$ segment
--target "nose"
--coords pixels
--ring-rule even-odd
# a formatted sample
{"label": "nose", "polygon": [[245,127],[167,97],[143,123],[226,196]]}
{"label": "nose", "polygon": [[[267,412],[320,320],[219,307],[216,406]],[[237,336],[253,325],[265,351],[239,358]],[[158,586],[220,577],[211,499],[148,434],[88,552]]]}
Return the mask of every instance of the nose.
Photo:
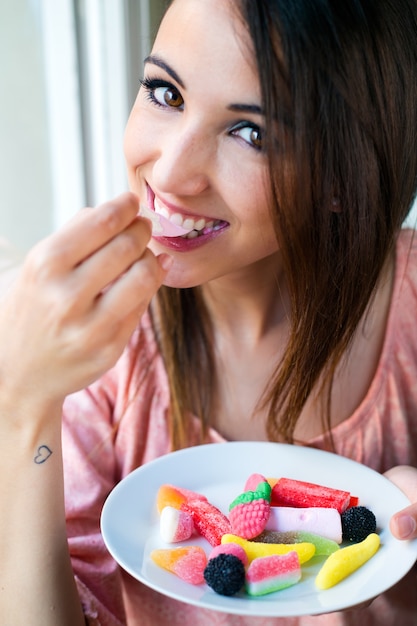
{"label": "nose", "polygon": [[209,138],[204,130],[197,126],[193,127],[184,123],[179,123],[176,127],[165,133],[160,145],[159,152],[153,167],[153,185],[160,191],[180,196],[183,195],[188,196],[202,194],[210,185],[210,171],[214,158],[212,146],[213,140]]}

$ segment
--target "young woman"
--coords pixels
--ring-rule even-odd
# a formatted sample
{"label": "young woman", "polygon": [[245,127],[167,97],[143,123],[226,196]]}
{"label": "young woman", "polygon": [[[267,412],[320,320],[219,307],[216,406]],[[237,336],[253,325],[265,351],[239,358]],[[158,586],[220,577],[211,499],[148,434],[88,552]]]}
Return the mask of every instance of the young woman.
{"label": "young woman", "polygon": [[[0,308],[0,457],[5,478],[1,487],[1,623],[6,625],[57,626],[100,625],[155,626],[169,625],[309,626],[417,624],[416,571],[411,571],[399,584],[365,608],[311,618],[256,619],[213,613],[173,601],[139,584],[116,566],[104,547],[99,528],[101,507],[114,485],[136,467],[179,447],[228,440],[274,440],[330,449],[389,475],[414,502],[391,519],[392,532],[400,539],[415,538],[417,519],[417,335],[414,312],[417,301],[417,249],[411,231],[401,230],[417,187],[417,8],[412,0],[351,0],[341,3],[295,0],[174,0],[168,9],[144,68],[144,78],[126,130],[125,149],[131,192],[101,206],[82,210],[70,223],[31,251]],[[139,202],[193,230],[183,237],[151,236],[150,222],[138,216]]]}

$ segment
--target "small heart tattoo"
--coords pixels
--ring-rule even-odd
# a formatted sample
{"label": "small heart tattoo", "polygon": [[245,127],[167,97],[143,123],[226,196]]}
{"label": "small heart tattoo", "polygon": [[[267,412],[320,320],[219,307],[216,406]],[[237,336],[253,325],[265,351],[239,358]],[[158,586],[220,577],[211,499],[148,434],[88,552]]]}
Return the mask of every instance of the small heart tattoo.
{"label": "small heart tattoo", "polygon": [[52,455],[52,451],[49,447],[45,445],[42,445],[38,447],[37,454],[34,459],[35,464],[42,464]]}

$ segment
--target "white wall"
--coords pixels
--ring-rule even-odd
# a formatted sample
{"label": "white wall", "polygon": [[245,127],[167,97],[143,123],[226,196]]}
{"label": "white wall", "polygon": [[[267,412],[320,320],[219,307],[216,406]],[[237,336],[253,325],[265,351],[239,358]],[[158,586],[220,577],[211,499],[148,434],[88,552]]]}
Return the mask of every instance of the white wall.
{"label": "white wall", "polygon": [[[156,25],[163,11],[165,0],[0,0],[0,75],[2,79],[0,108],[0,239],[5,238],[23,252],[63,223],[82,206],[95,204],[126,189],[122,144],[124,128],[138,83],[144,54],[148,52]],[[81,57],[76,56],[79,44]]]}
{"label": "white wall", "polygon": [[52,223],[50,210],[52,195],[47,127],[46,103],[43,76],[43,63],[39,21],[36,1],[20,0],[2,0],[0,8],[0,74],[2,82],[0,105],[0,236],[6,237],[21,249],[25,249],[35,241],[50,231]]}

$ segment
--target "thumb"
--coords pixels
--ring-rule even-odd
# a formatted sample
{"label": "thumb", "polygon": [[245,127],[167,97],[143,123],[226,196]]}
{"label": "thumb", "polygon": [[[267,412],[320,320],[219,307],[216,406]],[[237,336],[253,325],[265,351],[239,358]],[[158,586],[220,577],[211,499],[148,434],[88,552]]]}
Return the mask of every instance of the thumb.
{"label": "thumb", "polygon": [[397,466],[383,474],[402,491],[410,500],[411,504],[392,516],[390,523],[390,529],[394,536],[401,540],[409,539],[413,539],[417,537],[417,469],[410,466]]}

